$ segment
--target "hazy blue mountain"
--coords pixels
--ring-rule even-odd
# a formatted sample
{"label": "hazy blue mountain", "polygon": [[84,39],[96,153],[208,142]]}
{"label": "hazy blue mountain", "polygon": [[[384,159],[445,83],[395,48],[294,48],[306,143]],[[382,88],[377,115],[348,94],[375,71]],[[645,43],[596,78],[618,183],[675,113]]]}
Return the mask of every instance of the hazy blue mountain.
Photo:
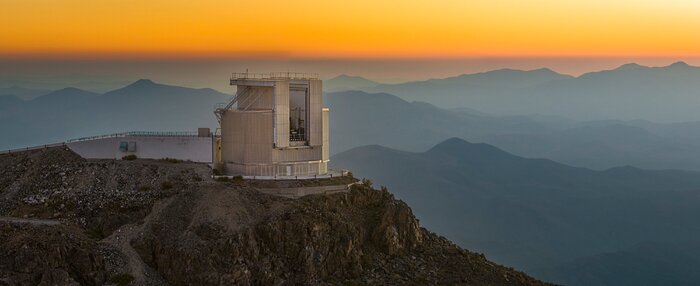
{"label": "hazy blue mountain", "polygon": [[[214,108],[217,103],[230,101],[232,97],[209,88],[196,89],[158,84],[151,81],[142,79],[123,88],[108,92],[102,96],[101,101],[106,104],[112,105],[114,110],[119,110],[114,116],[121,117],[124,127],[132,130],[140,128],[146,128],[150,130],[184,130],[196,130],[196,126],[213,128],[217,126],[216,119],[213,113]],[[159,120],[144,122],[144,116],[149,114],[156,115]]]}
{"label": "hazy blue mountain", "polygon": [[0,88],[0,95],[11,95],[15,96],[20,99],[29,100],[48,93],[52,91],[44,89],[34,89],[26,88],[15,85],[12,86],[3,88]]}
{"label": "hazy blue mountain", "polygon": [[71,87],[54,91],[31,100],[31,105],[34,105],[57,108],[62,107],[67,107],[78,104],[84,104],[88,102],[100,94]]}
{"label": "hazy blue mountain", "polygon": [[[428,102],[444,108],[464,107],[473,108],[477,110],[489,112],[490,105],[499,101],[503,103],[511,97],[520,94],[524,89],[550,82],[571,79],[572,77],[554,72],[548,69],[543,69],[527,71],[508,69],[493,70],[494,71],[463,75],[441,79],[434,79],[395,84],[382,84],[375,87],[361,89],[371,92],[383,92],[393,94],[407,100]],[[532,112],[519,112],[523,114]]]}
{"label": "hazy blue mountain", "polygon": [[323,87],[324,91],[332,92],[354,90],[365,88],[369,88],[374,87],[380,84],[380,83],[361,77],[357,76],[351,76],[343,74],[323,82]]}
{"label": "hazy blue mountain", "polygon": [[458,107],[456,108],[452,108],[447,110],[453,111],[459,113],[474,115],[483,116],[490,116],[490,115],[475,109],[464,107]]}
{"label": "hazy blue mountain", "polygon": [[633,121],[624,122],[626,124],[643,128],[657,135],[674,140],[679,142],[683,142],[691,140],[696,142],[700,142],[700,121],[684,122],[662,124],[643,120],[635,120]]}
{"label": "hazy blue mountain", "polygon": [[700,257],[697,245],[690,245],[650,242],[636,244],[628,249],[579,258],[558,266],[550,271],[552,275],[558,277],[556,281],[562,281],[567,285],[587,285],[591,286],[616,285],[697,285],[700,280]]}
{"label": "hazy blue mountain", "polygon": [[[98,135],[118,132],[142,130],[151,131],[195,131],[197,127],[207,127],[214,128],[218,125],[212,112],[216,103],[230,101],[230,96],[211,89],[196,89],[158,84],[148,80],[139,80],[125,87],[103,94],[99,94],[74,88],[61,89],[28,101],[14,101],[0,98],[0,111],[6,105],[3,120],[0,126],[0,133],[13,135],[0,137],[0,149],[6,149],[58,142],[77,137]],[[13,106],[9,107],[5,101],[12,101]]]}
{"label": "hazy blue mountain", "polygon": [[0,110],[9,109],[9,107],[15,106],[21,104],[22,104],[23,100],[22,100],[17,97],[13,95],[0,95]]}
{"label": "hazy blue mountain", "polygon": [[686,121],[700,121],[700,115],[696,112],[700,106],[700,69],[680,62],[664,67],[647,67],[634,64],[625,65],[613,70],[587,73],[578,77],[560,75],[548,70],[521,71],[509,70],[501,70],[484,73],[464,75],[452,78],[385,85],[363,89],[372,92],[387,92],[408,100],[418,100],[428,102],[444,108],[468,107],[494,114],[546,114],[566,116],[578,120],[621,119],[627,120],[644,119],[659,122]]}
{"label": "hazy blue mountain", "polygon": [[13,123],[9,120],[18,109],[18,107],[22,105],[24,101],[12,95],[0,95],[0,126],[5,125],[7,126]]}
{"label": "hazy blue mountain", "polygon": [[578,122],[559,116],[534,115],[522,116],[493,116],[471,109],[460,108],[447,110],[422,102],[408,102],[390,94],[372,94],[356,91],[328,93],[325,102],[332,109],[331,124],[332,153],[338,153],[359,146],[375,144],[410,151],[423,151],[440,142],[452,137],[458,137],[472,141],[488,143],[521,156],[535,158],[548,158],[571,165],[599,169],[628,165],[654,169],[687,169],[700,170],[700,123],[661,124],[638,120],[634,121],[609,120]]}
{"label": "hazy blue mountain", "polygon": [[[601,171],[572,167],[544,159],[527,159],[515,156],[487,144],[474,144],[458,139],[449,139],[422,153],[412,153],[373,145],[358,148],[333,156],[331,160],[332,167],[352,169],[356,176],[371,178],[376,184],[389,186],[402,199],[412,206],[415,213],[428,228],[444,234],[461,245],[485,253],[490,259],[525,270],[542,279],[579,285],[587,285],[595,280],[596,271],[579,275],[573,280],[562,280],[556,269],[569,265],[576,259],[627,250],[642,242],[657,242],[674,243],[680,240],[700,237],[700,226],[696,219],[700,213],[700,174],[696,172],[678,171],[651,171],[630,167],[622,167]],[[618,280],[606,280],[603,285],[645,285],[643,277],[659,269],[641,263],[639,268],[625,269],[633,273],[622,273],[623,269],[608,269],[613,278],[617,274],[639,279],[629,283],[617,284]],[[675,259],[664,259],[662,268],[673,267]],[[699,253],[697,249],[682,249],[687,252]],[[678,257],[678,263],[686,263],[684,257]],[[691,276],[675,278],[680,282]],[[650,260],[659,259],[650,255]],[[680,270],[684,265],[675,265]]]}
{"label": "hazy blue mountain", "polygon": [[325,95],[325,104],[331,108],[331,137],[332,147],[331,152],[335,153],[347,150],[351,148],[371,144],[380,144],[405,150],[420,151],[425,150],[445,139],[457,136],[465,138],[477,138],[489,135],[501,134],[546,132],[553,130],[554,126],[545,120],[534,120],[524,116],[495,117],[465,109],[451,110],[445,110],[423,102],[408,102],[390,94],[381,93],[373,94],[357,91],[347,91],[347,92],[329,93]]}
{"label": "hazy blue mountain", "polygon": [[[548,158],[572,165],[600,169],[616,166],[629,165],[658,169],[700,169],[700,122],[662,124],[639,120],[632,121],[608,120],[579,122],[560,116],[538,115],[516,116],[493,116],[471,108],[441,109],[423,102],[408,102],[390,94],[372,94],[356,91],[326,93],[326,103],[331,109],[331,152],[335,154],[358,146],[377,144],[410,151],[423,151],[448,138],[458,137],[477,142],[486,142],[525,157]],[[13,96],[0,96],[0,130],[14,135],[0,139],[0,149],[39,145],[77,137],[132,130],[193,130],[199,126],[216,127],[215,118],[211,112],[215,103],[230,100],[229,96],[210,89],[194,89],[158,84],[148,80],[140,80],[122,88],[100,94],[73,88],[64,88],[28,101],[21,100]]]}
{"label": "hazy blue mountain", "polygon": [[[101,74],[66,73],[66,74],[21,76],[17,77],[0,77],[0,86],[15,88],[22,90],[29,90],[28,97],[18,96],[23,99],[29,100],[41,95],[43,95],[55,90],[70,86],[85,90],[97,92],[106,92],[127,85],[135,80],[133,76],[122,76],[111,74]],[[6,94],[0,91],[0,95]],[[8,93],[10,94],[17,95],[16,93]]]}
{"label": "hazy blue mountain", "polygon": [[[664,136],[653,133],[641,127],[610,122],[609,125],[601,124],[586,125],[578,127],[546,133],[532,134],[501,134],[475,139],[473,141],[488,143],[499,147],[521,156],[539,158],[546,158],[572,165],[598,169],[606,169],[612,167],[624,165],[632,165],[638,167],[656,169],[687,169],[700,170],[700,140],[689,138],[685,139],[668,135]],[[667,128],[673,128],[671,124]]]}

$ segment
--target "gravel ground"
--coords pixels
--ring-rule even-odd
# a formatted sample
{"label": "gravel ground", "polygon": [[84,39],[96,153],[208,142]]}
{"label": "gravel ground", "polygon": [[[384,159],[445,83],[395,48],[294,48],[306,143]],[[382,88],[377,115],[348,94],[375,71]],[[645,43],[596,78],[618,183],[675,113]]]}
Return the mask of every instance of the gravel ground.
{"label": "gravel ground", "polygon": [[[254,189],[271,184],[275,187],[314,185],[314,182],[250,182],[237,180],[217,181],[210,179],[211,170],[204,164],[150,160],[119,161],[109,160],[84,160],[69,150],[59,147],[0,155],[0,216],[10,219],[0,219],[0,285],[414,285],[546,285],[522,273],[490,262],[484,256],[461,249],[447,240],[420,227],[410,208],[384,189],[376,190],[365,184],[355,184],[350,192],[289,199],[260,193]],[[336,183],[347,183],[352,178],[338,178]],[[331,181],[318,181],[318,186]]]}

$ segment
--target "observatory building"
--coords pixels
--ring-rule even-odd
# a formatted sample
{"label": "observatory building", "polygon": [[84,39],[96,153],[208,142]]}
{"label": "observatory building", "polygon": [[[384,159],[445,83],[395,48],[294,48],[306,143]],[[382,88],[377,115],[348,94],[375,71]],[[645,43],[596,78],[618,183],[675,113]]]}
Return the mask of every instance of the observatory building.
{"label": "observatory building", "polygon": [[322,175],[328,173],[329,149],[329,109],[323,106],[322,83],[316,74],[294,73],[253,74],[255,73],[233,73],[230,84],[238,88],[231,102],[216,109],[215,113],[220,124],[220,135],[215,146],[216,160],[227,175],[262,176],[305,176]]}
{"label": "observatory building", "polygon": [[[118,159],[129,158],[152,159],[173,159],[211,164],[225,175],[257,176],[261,179],[287,177],[302,178],[332,177],[336,173],[328,171],[329,153],[329,109],[323,105],[322,82],[316,74],[300,73],[261,73],[233,73],[229,84],[236,87],[236,92],[229,103],[219,105],[214,112],[220,125],[216,132],[210,132],[210,128],[201,128],[196,132],[127,132],[73,139],[63,143],[50,145],[66,146],[85,159]],[[28,148],[7,151],[24,151]],[[47,145],[32,148],[46,148]]]}

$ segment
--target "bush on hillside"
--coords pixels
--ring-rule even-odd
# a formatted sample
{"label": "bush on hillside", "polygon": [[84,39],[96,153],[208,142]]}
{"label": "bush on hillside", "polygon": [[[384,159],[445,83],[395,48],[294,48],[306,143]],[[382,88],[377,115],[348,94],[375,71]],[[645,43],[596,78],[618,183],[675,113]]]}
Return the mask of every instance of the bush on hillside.
{"label": "bush on hillside", "polygon": [[123,155],[122,160],[127,160],[129,161],[137,159],[137,156],[135,154],[131,154],[129,155],[124,156]]}

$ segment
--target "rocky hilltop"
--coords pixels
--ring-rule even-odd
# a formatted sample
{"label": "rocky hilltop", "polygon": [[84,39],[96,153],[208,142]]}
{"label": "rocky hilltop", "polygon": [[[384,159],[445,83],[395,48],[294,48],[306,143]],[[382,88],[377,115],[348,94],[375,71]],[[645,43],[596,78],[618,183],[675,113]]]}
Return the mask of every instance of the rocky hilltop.
{"label": "rocky hilltop", "polygon": [[148,160],[121,161],[103,160],[85,160],[63,147],[0,155],[0,285],[347,285],[428,284],[457,285],[545,285],[522,273],[490,262],[482,255],[463,250],[447,240],[421,227],[406,204],[396,199],[385,189],[373,189],[369,183],[355,184],[350,192],[327,195],[315,195],[294,199],[272,196],[258,192],[254,183],[243,181],[215,181],[209,178],[210,169],[205,165],[183,162]]}

